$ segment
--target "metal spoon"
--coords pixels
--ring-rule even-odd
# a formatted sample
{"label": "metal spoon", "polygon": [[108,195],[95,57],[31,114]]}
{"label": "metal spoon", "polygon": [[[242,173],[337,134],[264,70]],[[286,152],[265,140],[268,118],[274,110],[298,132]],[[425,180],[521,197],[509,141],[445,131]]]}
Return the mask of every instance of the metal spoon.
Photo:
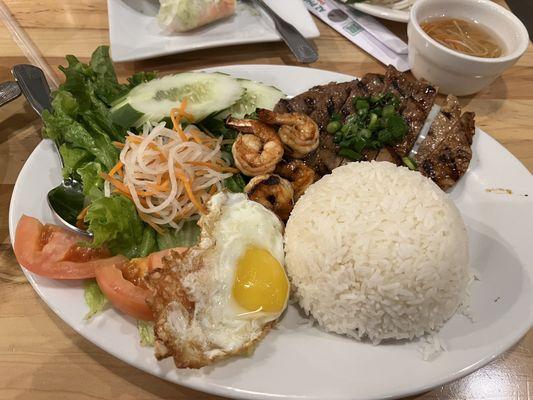
{"label": "metal spoon", "polygon": [[0,106],[4,105],[20,96],[21,92],[19,85],[15,82],[5,82],[0,84]]}
{"label": "metal spoon", "polygon": [[[12,73],[17,82],[20,90],[40,117],[45,109],[51,111],[50,89],[42,70],[36,66],[25,64],[21,64],[13,66]],[[68,216],[68,205],[76,202],[83,207],[84,196],[82,192],[82,184],[76,180],[71,178],[65,178],[60,185],[50,190],[47,195],[47,201],[52,211],[59,221],[72,230],[83,235],[92,236],[90,232],[79,228],[69,221],[73,221],[72,214]],[[65,165],[57,144],[54,140],[55,148],[59,156],[62,168]]]}
{"label": "metal spoon", "polygon": [[262,0],[255,0],[256,3],[260,5],[267,14],[271,17],[275,24],[276,28],[284,41],[293,53],[298,61],[304,63],[311,63],[318,60],[318,52],[308,40],[292,25],[284,20],[276,13]]}

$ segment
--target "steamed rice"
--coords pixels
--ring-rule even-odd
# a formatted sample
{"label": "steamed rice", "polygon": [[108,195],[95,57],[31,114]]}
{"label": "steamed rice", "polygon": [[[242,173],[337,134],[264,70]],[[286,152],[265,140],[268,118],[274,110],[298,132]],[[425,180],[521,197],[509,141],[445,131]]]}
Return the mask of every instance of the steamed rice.
{"label": "steamed rice", "polygon": [[286,267],[294,289],[294,295],[300,306],[326,330],[359,339],[367,338],[376,344],[385,339],[410,339],[437,331],[454,313],[465,299],[471,274],[468,265],[468,240],[465,226],[455,205],[437,185],[417,172],[385,162],[358,162],[340,167],[311,186],[297,203],[287,224],[285,236]]}

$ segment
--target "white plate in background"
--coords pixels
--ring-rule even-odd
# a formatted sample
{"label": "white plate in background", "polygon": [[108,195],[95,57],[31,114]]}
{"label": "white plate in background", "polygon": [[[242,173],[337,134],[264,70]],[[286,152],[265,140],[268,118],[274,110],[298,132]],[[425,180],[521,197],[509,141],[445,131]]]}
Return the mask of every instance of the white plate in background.
{"label": "white plate in background", "polygon": [[354,3],[349,5],[364,13],[380,18],[388,20],[407,23],[409,20],[409,16],[410,14],[409,9],[401,10],[397,10],[389,7],[362,2],[360,3]]}
{"label": "white plate in background", "polygon": [[[156,17],[159,6],[158,0],[108,0],[109,33],[112,59],[116,62],[131,61],[208,48],[240,44],[279,41],[280,37],[276,30],[272,21],[252,0],[238,0],[236,15],[190,32],[169,34],[162,32]],[[301,0],[263,0],[287,22],[293,24],[306,38],[315,38],[319,36],[319,32],[312,18]]]}
{"label": "white plate in background", "polygon": [[[37,293],[56,314],[80,334],[107,352],[137,368],[175,383],[214,394],[243,399],[314,399],[335,400],[378,399],[404,396],[425,391],[465,375],[489,362],[517,342],[531,327],[533,320],[533,247],[530,242],[533,222],[533,178],[525,167],[503,147],[481,130],[476,129],[473,146],[473,158],[468,171],[450,193],[462,214],[469,233],[471,264],[478,279],[471,286],[470,310],[475,322],[462,315],[455,315],[444,326],[438,335],[448,349],[430,363],[422,360],[420,344],[415,342],[393,342],[376,346],[325,332],[311,326],[291,304],[277,327],[268,334],[250,357],[236,357],[197,371],[175,369],[171,360],[156,362],[152,349],[140,346],[135,321],[110,308],[89,322],[83,321],[87,310],[83,296],[83,284],[78,281],[54,281],[23,271]],[[11,200],[9,218],[10,236],[13,244],[15,227],[21,215],[26,214],[47,222],[54,222],[45,198],[47,191],[62,181],[59,160],[50,142],[45,140],[38,145],[19,174]],[[352,80],[350,76],[327,71],[299,67],[264,65],[241,65],[208,69],[273,85],[294,96],[312,86],[330,82]]]}

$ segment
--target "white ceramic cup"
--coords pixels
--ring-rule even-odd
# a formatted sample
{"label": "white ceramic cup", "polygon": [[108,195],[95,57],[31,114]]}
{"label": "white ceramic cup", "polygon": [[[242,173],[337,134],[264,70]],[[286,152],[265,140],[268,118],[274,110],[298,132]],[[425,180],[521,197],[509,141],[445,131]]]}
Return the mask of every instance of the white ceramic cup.
{"label": "white ceramic cup", "polygon": [[[418,0],[411,9],[408,30],[409,63],[413,74],[417,79],[425,79],[438,87],[441,93],[462,96],[476,93],[489,85],[506,69],[513,65],[526,50],[529,42],[528,32],[520,20],[509,11],[489,0]],[[426,20],[436,18],[457,18],[480,24],[498,37],[500,42],[505,47],[501,57],[491,58],[474,57],[450,49],[442,45],[433,39],[422,30],[420,23]]]}

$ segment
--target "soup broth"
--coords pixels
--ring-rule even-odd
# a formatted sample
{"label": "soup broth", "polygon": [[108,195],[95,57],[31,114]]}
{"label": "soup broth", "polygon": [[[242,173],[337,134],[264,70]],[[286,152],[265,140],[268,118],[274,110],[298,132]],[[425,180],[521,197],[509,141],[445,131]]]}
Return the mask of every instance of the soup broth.
{"label": "soup broth", "polygon": [[496,35],[478,24],[466,20],[450,18],[441,18],[423,21],[420,25],[423,30],[432,38],[441,44],[453,50],[469,55],[477,57],[490,58],[500,57],[503,53],[503,48]]}

